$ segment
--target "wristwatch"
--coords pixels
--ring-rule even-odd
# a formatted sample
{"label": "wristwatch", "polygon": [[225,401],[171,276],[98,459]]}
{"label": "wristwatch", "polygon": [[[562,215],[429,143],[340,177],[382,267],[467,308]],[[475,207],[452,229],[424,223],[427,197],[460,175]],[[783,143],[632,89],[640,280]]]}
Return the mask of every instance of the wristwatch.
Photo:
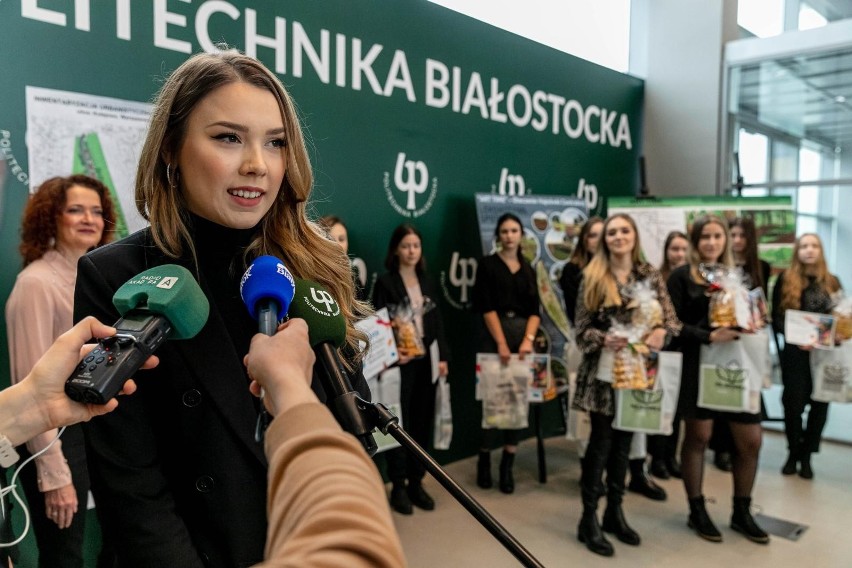
{"label": "wristwatch", "polygon": [[0,434],[0,466],[7,468],[16,463],[20,457],[13,446],[10,440],[4,435]]}
{"label": "wristwatch", "polygon": [[530,341],[534,341],[535,339],[535,334],[527,334],[526,333],[525,338]]}

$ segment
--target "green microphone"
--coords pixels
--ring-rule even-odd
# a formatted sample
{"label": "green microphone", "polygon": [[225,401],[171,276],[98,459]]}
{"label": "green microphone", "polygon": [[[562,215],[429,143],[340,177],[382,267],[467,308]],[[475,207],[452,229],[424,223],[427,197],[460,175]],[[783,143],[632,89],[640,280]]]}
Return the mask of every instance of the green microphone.
{"label": "green microphone", "polygon": [[374,427],[359,409],[370,403],[363,402],[352,386],[337,353],[337,348],[344,344],[346,336],[346,322],[339,305],[323,286],[315,282],[296,279],[295,293],[288,312],[289,318],[300,318],[306,321],[309,332],[309,341],[315,351],[320,368],[318,374],[326,395],[328,405],[343,429],[358,438],[369,455],[374,455],[378,448],[372,433]]}
{"label": "green microphone", "polygon": [[114,325],[117,334],[99,340],[95,348],[80,363],[65,385],[65,393],[75,401],[96,404],[105,404],[114,397],[154,351],[167,339],[188,339],[193,337],[205,326],[209,313],[209,303],[192,274],[185,268],[171,263],[149,269],[133,277],[119,288],[113,296],[113,304],[122,316]]}

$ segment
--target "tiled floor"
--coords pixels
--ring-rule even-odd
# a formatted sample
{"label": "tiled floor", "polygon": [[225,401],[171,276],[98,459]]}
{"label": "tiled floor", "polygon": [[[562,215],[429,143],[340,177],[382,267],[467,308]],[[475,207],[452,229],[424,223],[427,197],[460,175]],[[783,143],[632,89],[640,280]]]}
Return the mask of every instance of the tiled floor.
{"label": "tiled floor", "polygon": [[[809,526],[797,542],[774,536],[768,546],[755,545],[728,528],[732,488],[730,475],[715,469],[709,462],[705,470],[705,495],[712,501],[707,508],[724,535],[724,543],[715,544],[700,539],[686,527],[687,505],[680,480],[660,481],[670,495],[666,502],[654,502],[629,492],[624,502],[627,519],[644,539],[640,547],[630,547],[612,539],[617,553],[610,559],[591,554],[576,538],[576,526],[580,515],[579,468],[573,443],[557,437],[547,441],[548,483],[540,485],[536,478],[535,447],[531,440],[521,445],[515,469],[516,493],[507,496],[494,489],[485,491],[475,487],[475,457],[451,464],[445,470],[462,485],[546,567],[575,566],[618,566],[666,568],[691,568],[737,566],[782,568],[787,567],[844,567],[852,565],[852,538],[848,535],[852,514],[852,446],[827,443],[813,461],[816,477],[812,482],[778,473],[786,455],[783,434],[766,432],[754,500],[754,508],[770,516]],[[434,512],[417,511],[411,516],[394,515],[411,568],[463,567],[516,567],[520,563],[434,480],[427,478],[426,487],[438,504]]]}

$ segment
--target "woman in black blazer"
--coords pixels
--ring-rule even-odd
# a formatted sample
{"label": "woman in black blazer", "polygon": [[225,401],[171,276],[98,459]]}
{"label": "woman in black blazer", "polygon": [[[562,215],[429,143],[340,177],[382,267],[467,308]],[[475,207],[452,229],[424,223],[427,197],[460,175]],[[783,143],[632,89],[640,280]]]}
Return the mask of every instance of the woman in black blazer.
{"label": "woman in black blazer", "polygon": [[[310,166],[293,103],[276,76],[258,61],[230,50],[188,58],[166,81],[156,101],[139,164],[135,189],[137,208],[150,227],[83,257],[79,263],[74,308],[75,321],[90,314],[107,323],[119,318],[110,300],[117,288],[143,270],[172,262],[187,267],[196,277],[210,304],[210,318],[193,339],[166,342],[158,352],[160,364],[155,370],[137,373],[138,395],[123,400],[115,412],[87,423],[84,430],[94,493],[105,538],[114,545],[120,567],[230,568],[262,562],[266,535],[267,463],[262,442],[254,438],[260,403],[250,394],[243,359],[258,328],[240,298],[240,277],[254,258],[265,253],[280,258],[295,277],[319,282],[337,299],[347,323],[345,354],[355,352],[362,337],[353,326],[355,318],[367,312],[367,307],[356,302],[348,261],[338,245],[326,239],[320,228],[306,220],[305,207],[313,183]],[[353,358],[344,356],[353,384],[365,397],[370,394]],[[314,377],[314,388],[322,401],[326,396]]]}
{"label": "woman in black blazer", "polygon": [[[410,305],[415,316],[414,321],[426,352],[421,356],[414,358],[400,351],[401,391],[400,396],[402,423],[405,429],[419,445],[426,449],[430,442],[434,418],[435,387],[432,381],[433,372],[429,349],[433,341],[437,341],[439,352],[439,375],[444,376],[448,374],[449,349],[445,337],[442,319],[436,304],[437,293],[425,273],[425,261],[422,255],[422,237],[413,225],[403,224],[395,229],[389,242],[385,263],[388,272],[379,277],[373,290],[373,303],[376,308],[388,307],[392,315],[397,306]],[[434,510],[434,500],[423,490],[422,483],[425,472],[423,465],[402,447],[386,451],[388,475],[392,483],[391,506],[399,513],[412,514],[412,504],[426,510]]]}

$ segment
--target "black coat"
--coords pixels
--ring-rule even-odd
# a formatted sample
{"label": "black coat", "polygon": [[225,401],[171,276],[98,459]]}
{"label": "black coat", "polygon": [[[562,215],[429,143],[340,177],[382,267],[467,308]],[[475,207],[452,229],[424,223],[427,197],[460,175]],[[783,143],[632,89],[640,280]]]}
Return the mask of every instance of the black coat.
{"label": "black coat", "polygon": [[[443,321],[437,304],[438,300],[435,289],[425,275],[418,273],[417,275],[422,295],[429,298],[436,303],[435,308],[426,312],[423,317],[423,330],[425,347],[427,351],[433,340],[437,340],[440,354],[439,361],[450,361],[450,350],[445,335]],[[394,271],[383,274],[378,278],[374,287],[372,302],[377,309],[390,305],[401,304],[408,295],[403,281],[398,271]]]}
{"label": "black coat", "polygon": [[[85,424],[85,430],[93,490],[106,537],[112,541],[119,556],[119,566],[229,567],[249,566],[261,561],[266,538],[267,463],[262,445],[253,438],[259,409],[255,398],[249,393],[247,376],[225,322],[211,299],[210,319],[193,339],[166,342],[159,350],[160,364],[156,369],[137,373],[138,392],[121,400],[118,410]],[[193,272],[188,261],[167,258],[153,245],[147,229],[87,254],[79,263],[74,312],[75,322],[90,314],[111,325],[119,317],[110,300],[117,288],[142,270],[165,264],[182,264]],[[351,382],[363,393],[369,393],[359,372]],[[200,284],[209,300],[211,292],[203,278]],[[315,377],[314,390],[325,399]]]}
{"label": "black coat", "polygon": [[582,269],[576,264],[568,261],[563,267],[560,277],[560,283],[563,293],[566,314],[572,326],[575,324],[575,319],[578,293],[583,274]]}

